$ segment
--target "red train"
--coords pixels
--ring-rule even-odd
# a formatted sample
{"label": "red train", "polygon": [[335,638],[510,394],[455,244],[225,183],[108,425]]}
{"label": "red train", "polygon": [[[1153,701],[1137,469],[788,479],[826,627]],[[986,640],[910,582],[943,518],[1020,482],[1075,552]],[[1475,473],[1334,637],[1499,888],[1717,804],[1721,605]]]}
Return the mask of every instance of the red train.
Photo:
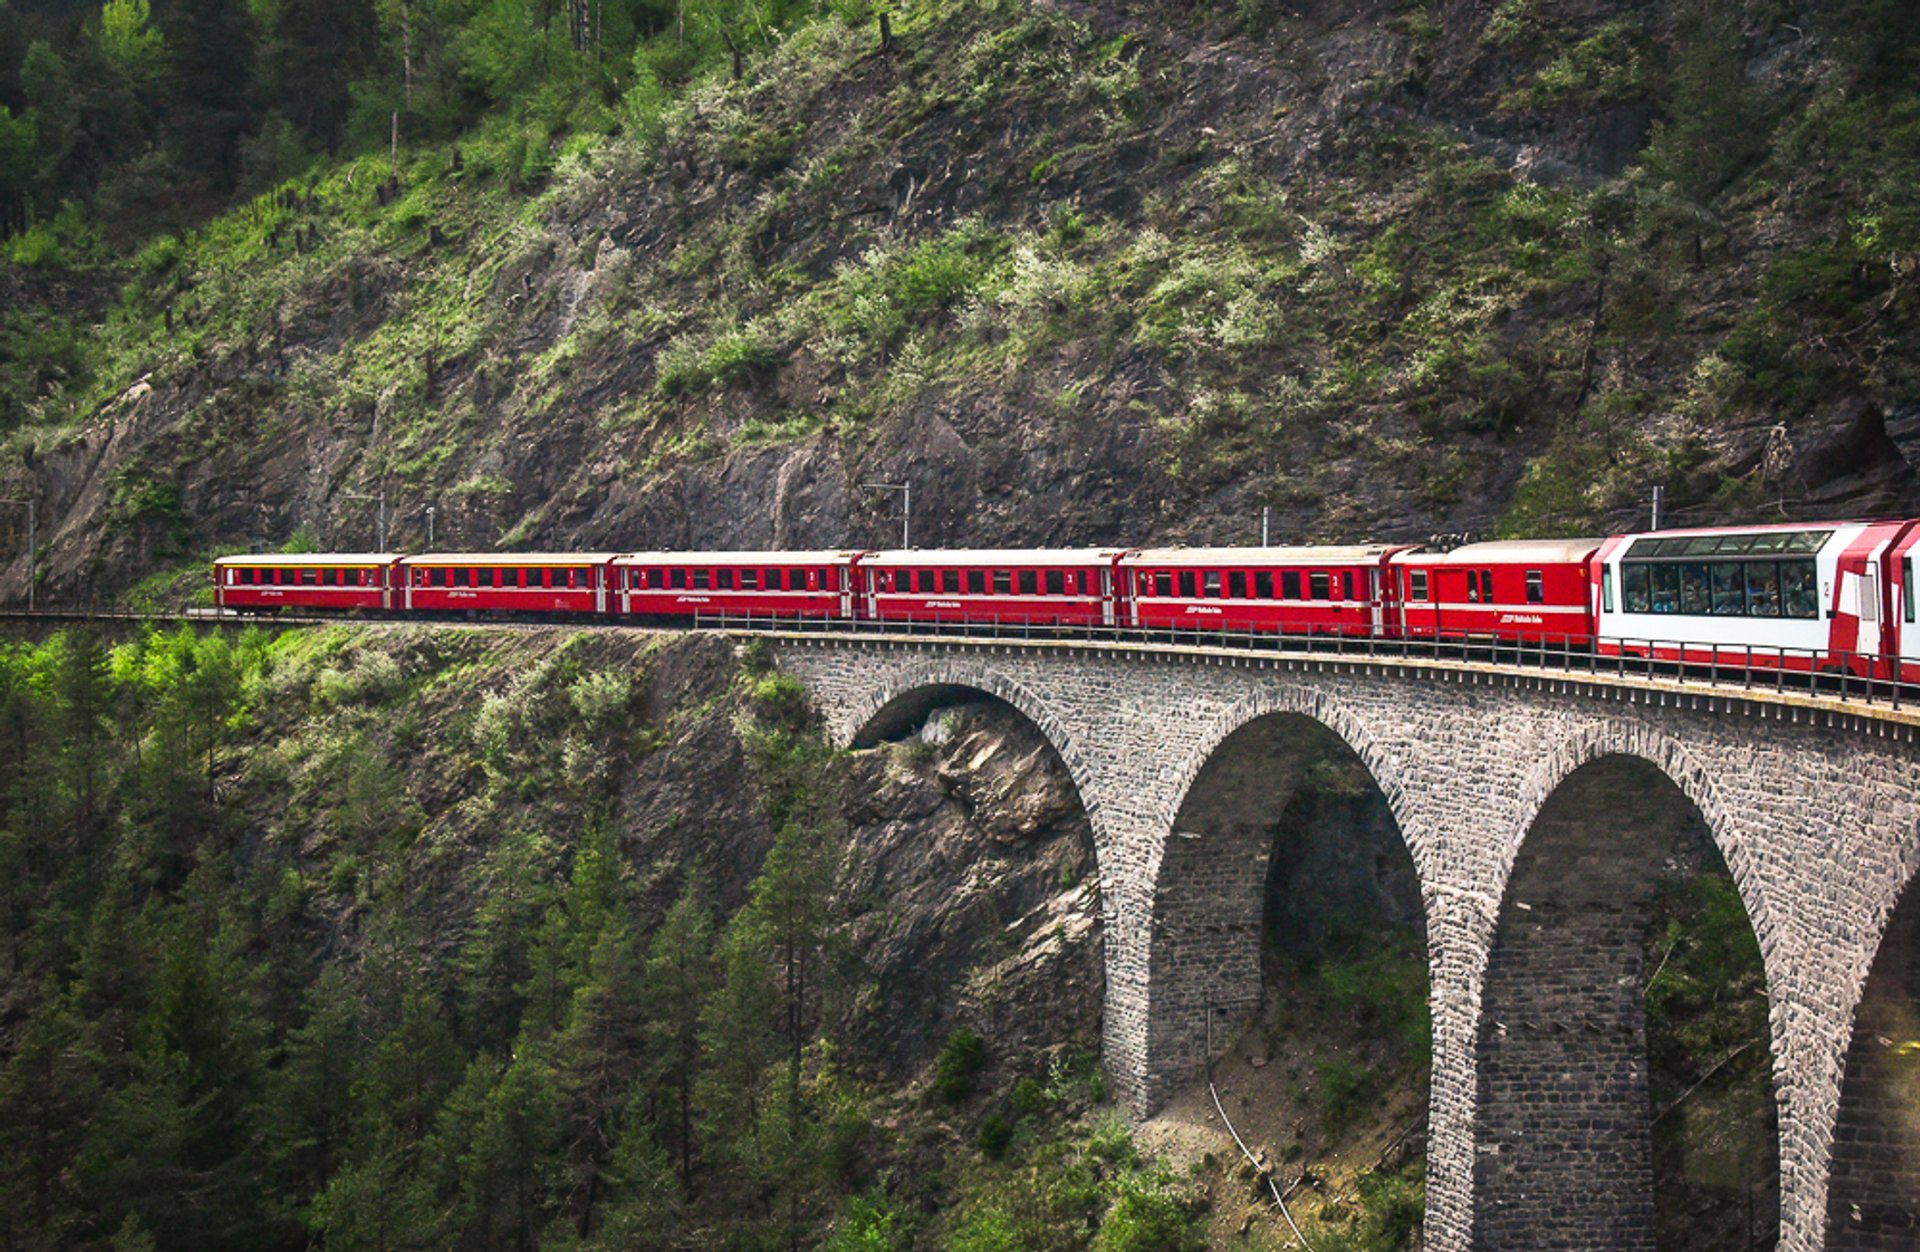
{"label": "red train", "polygon": [[1889,520],[1690,529],[1589,539],[1476,543],[1443,552],[1406,544],[1314,547],[1012,550],[258,555],[221,558],[214,564],[216,605],[237,612],[304,610],[401,615],[458,613],[660,621],[698,614],[909,623],[991,623],[1149,631],[1208,630],[1409,640],[1492,641],[1734,667],[1840,670],[1874,678],[1920,677],[1920,629],[1915,629],[1914,548],[1920,545],[1920,520]]}

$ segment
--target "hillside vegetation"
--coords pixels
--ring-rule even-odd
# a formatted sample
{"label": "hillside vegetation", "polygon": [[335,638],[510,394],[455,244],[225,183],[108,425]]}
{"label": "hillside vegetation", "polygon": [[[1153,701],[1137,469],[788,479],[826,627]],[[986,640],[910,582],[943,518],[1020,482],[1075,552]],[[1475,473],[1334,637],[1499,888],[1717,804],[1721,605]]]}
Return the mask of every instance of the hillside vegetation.
{"label": "hillside vegetation", "polygon": [[[1684,520],[1912,509],[1920,423],[1914,395],[1920,16],[1900,0],[1284,4],[866,3],[453,0],[184,0],[150,18],[142,0],[115,0],[104,13],[0,10],[0,198],[10,225],[0,356],[6,494],[42,503],[35,573],[52,597],[120,597],[142,579],[234,546],[369,546],[384,492],[398,545],[420,545],[429,504],[441,546],[791,545],[883,541],[889,500],[858,484],[909,477],[921,542],[1246,541],[1269,506],[1284,539],[1567,532],[1630,524],[1656,482]],[[210,57],[233,81],[217,128],[198,114]],[[29,575],[24,530],[6,509],[14,592]]]}

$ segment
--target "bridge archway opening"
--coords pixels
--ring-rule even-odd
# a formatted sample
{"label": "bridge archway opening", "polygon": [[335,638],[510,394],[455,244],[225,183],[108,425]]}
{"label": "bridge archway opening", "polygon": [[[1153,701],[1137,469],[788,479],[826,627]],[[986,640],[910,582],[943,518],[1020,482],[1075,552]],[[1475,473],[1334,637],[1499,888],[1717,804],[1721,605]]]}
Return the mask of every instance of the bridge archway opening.
{"label": "bridge archway opening", "polygon": [[1730,1252],[1775,1247],[1779,1226],[1778,1128],[1765,975],[1750,919],[1699,809],[1661,769],[1637,755],[1603,755],[1573,771],[1546,800],[1526,836],[1506,888],[1483,986],[1479,1037],[1474,1248],[1479,1252],[1530,1252],[1561,1247],[1596,1252]]}
{"label": "bridge archway opening", "polygon": [[1163,1124],[1217,1126],[1205,1080],[1212,1079],[1241,1136],[1314,1171],[1328,1186],[1289,1202],[1311,1233],[1345,1231],[1344,1225],[1319,1226],[1319,1195],[1352,1194],[1363,1173],[1389,1180],[1401,1223],[1417,1220],[1431,1049],[1426,929],[1418,870],[1386,795],[1355,749],[1324,723],[1300,713],[1271,713],[1247,722],[1221,741],[1198,771],[1177,812],[1157,879],[1151,981]]}
{"label": "bridge archway opening", "polygon": [[986,1091],[1048,1069],[1048,1057],[1097,1058],[1105,993],[1103,902],[1091,823],[1069,766],[1040,721],[997,693],[955,682],[916,686],[888,699],[855,733],[845,809],[858,855],[851,867],[846,896],[857,903],[852,935],[876,972],[859,1008],[868,1058],[903,1075],[928,1069],[942,1046],[958,1029],[981,1035],[992,1070],[980,1079]]}
{"label": "bridge archway opening", "polygon": [[1920,1245],[1920,877],[1907,884],[1883,934],[1856,1013],[1835,1129],[1830,1177],[1827,1248],[1834,1252],[1904,1252]]}

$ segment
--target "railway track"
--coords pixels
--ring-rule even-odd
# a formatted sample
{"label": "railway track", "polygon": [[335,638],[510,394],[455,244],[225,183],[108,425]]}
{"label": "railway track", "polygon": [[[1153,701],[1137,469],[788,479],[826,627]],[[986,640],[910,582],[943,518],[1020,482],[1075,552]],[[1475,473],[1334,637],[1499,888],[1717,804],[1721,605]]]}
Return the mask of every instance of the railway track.
{"label": "railway track", "polygon": [[1513,642],[1472,642],[1331,635],[1309,636],[1215,630],[1141,631],[1107,627],[1064,627],[1005,621],[924,623],[890,622],[880,631],[869,622],[699,614],[692,619],[614,620],[588,615],[531,619],[412,613],[403,618],[353,615],[293,614],[252,615],[209,607],[157,612],[74,608],[0,608],[0,625],[198,626],[236,628],[322,625],[429,625],[451,629],[528,633],[570,628],[651,633],[710,633],[889,644],[1085,647],[1134,653],[1154,653],[1232,665],[1255,659],[1292,666],[1319,663],[1369,664],[1478,676],[1522,676],[1585,682],[1613,689],[1639,689],[1659,696],[1740,698],[1793,709],[1862,715],[1920,730],[1920,684],[1765,667],[1688,664],[1653,659],[1655,643],[1647,642],[1647,656],[1601,655],[1589,649]]}

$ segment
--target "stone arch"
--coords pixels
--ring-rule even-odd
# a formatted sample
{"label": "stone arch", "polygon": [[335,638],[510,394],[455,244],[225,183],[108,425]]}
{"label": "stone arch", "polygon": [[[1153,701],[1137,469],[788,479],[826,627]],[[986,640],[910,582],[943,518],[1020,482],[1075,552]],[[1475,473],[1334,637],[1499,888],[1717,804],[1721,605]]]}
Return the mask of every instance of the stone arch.
{"label": "stone arch", "polygon": [[[1657,1236],[1644,951],[1655,894],[1671,857],[1688,846],[1711,847],[1730,874],[1753,935],[1767,953],[1773,931],[1757,868],[1709,772],[1676,740],[1640,723],[1608,720],[1588,727],[1556,746],[1529,771],[1517,796],[1519,820],[1498,849],[1499,904],[1480,954],[1476,1003],[1473,1249],[1581,1249],[1585,1252],[1653,1252]],[[1762,1033],[1778,1058],[1781,1015],[1774,1011]]]}
{"label": "stone arch", "polygon": [[915,702],[948,689],[969,689],[994,697],[1012,706],[1036,726],[1065,763],[1075,785],[1086,799],[1086,786],[1091,776],[1086,759],[1077,743],[1045,701],[1022,684],[990,668],[965,665],[943,660],[915,663],[890,676],[886,682],[854,700],[834,727],[836,738],[845,746],[860,746],[886,724],[890,713],[907,711]]}
{"label": "stone arch", "polygon": [[1904,1252],[1920,1242],[1920,877],[1909,864],[1905,884],[1886,916],[1873,919],[1879,938],[1853,1015],[1832,1141],[1826,1223],[1826,1247],[1832,1252]]}
{"label": "stone arch", "polygon": [[[1290,685],[1264,684],[1206,718],[1155,803],[1152,828],[1163,833],[1150,852],[1146,876],[1153,890],[1146,954],[1148,996],[1146,1078],[1135,1098],[1138,1112],[1149,1112],[1176,1086],[1206,1066],[1209,1039],[1217,1052],[1251,1018],[1260,1005],[1264,986],[1261,962],[1264,899],[1274,850],[1272,829],[1307,764],[1331,752],[1355,759],[1381,793],[1413,861],[1423,921],[1428,911],[1426,852],[1395,763],[1352,710],[1324,693]],[[1240,787],[1224,776],[1244,765],[1259,768],[1276,786],[1261,797],[1263,820],[1242,802],[1233,814],[1212,807],[1211,796]],[[1198,819],[1199,833],[1182,828],[1189,819]]]}

